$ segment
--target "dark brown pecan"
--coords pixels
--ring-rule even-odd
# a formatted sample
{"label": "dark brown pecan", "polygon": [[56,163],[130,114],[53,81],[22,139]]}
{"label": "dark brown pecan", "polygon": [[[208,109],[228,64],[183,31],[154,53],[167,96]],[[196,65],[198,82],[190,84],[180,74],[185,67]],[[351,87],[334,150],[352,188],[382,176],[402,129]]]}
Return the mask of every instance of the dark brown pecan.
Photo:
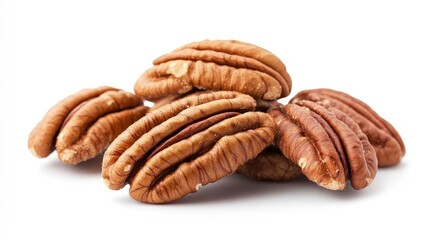
{"label": "dark brown pecan", "polygon": [[154,66],[148,70],[139,78],[134,87],[136,94],[148,99],[160,98],[173,94],[181,94],[190,91],[194,88],[212,90],[229,90],[236,91],[248,94],[257,99],[274,100],[289,95],[291,88],[291,80],[282,61],[273,54],[266,50],[251,44],[232,40],[231,41],[221,40],[205,40],[205,41],[190,43],[154,60]]}
{"label": "dark brown pecan", "polygon": [[328,109],[335,108],[345,113],[359,125],[362,130],[367,136],[370,142],[375,149],[380,167],[389,166],[399,163],[405,152],[405,146],[399,134],[391,124],[381,117],[372,109],[366,104],[360,100],[353,97],[343,92],[337,91],[330,89],[312,89],[299,92],[290,102],[295,102],[303,99],[313,101],[324,106]]}
{"label": "dark brown pecan", "polygon": [[257,156],[260,152],[273,142],[276,124],[268,114],[255,112],[248,112],[255,109],[256,103],[252,97],[235,92],[220,91],[204,93],[183,98],[154,110],[132,125],[113,142],[107,150],[103,158],[102,174],[107,186],[112,189],[120,189],[128,182],[130,186],[130,194],[135,200],[152,203],[163,203],[178,199],[189,193],[197,191],[199,187],[215,181],[236,171],[238,167]]}
{"label": "dark brown pecan", "polygon": [[338,110],[333,109],[329,110],[320,105],[310,101],[301,100],[287,105],[283,107],[279,106],[271,108],[268,113],[273,117],[277,124],[279,131],[276,143],[284,155],[290,159],[300,167],[303,173],[309,179],[326,188],[334,190],[340,190],[345,188],[349,178],[352,186],[356,189],[361,189],[370,184],[376,174],[377,168],[377,160],[374,149],[370,144],[366,136],[362,132],[357,124],[344,113]]}
{"label": "dark brown pecan", "polygon": [[69,96],[58,103],[47,112],[44,117],[33,130],[30,134],[28,141],[28,146],[32,153],[37,157],[46,157],[56,149],[60,160],[65,163],[76,164],[94,157],[103,152],[107,147],[111,141],[130,125],[145,114],[149,108],[142,105],[142,99],[134,94],[113,88],[104,86],[94,89],[86,89]]}
{"label": "dark brown pecan", "polygon": [[289,181],[295,179],[301,175],[301,169],[297,165],[287,158],[275,147],[271,146],[259,154],[256,158],[249,161],[245,164],[238,168],[237,172],[246,176],[252,179],[266,181]]}

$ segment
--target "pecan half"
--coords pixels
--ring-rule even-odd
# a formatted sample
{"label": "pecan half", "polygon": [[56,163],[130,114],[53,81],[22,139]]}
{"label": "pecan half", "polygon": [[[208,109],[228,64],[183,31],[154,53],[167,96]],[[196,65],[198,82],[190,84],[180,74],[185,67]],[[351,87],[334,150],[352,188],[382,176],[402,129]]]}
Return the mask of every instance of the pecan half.
{"label": "pecan half", "polygon": [[46,157],[56,149],[60,160],[65,163],[76,164],[94,157],[103,152],[107,147],[111,141],[131,124],[141,117],[147,112],[148,108],[142,105],[142,99],[134,94],[113,88],[104,86],[94,89],[86,89],[69,96],[58,103],[47,112],[44,117],[32,131],[28,140],[28,146],[33,155],[40,158]]}
{"label": "pecan half", "polygon": [[[180,94],[170,95],[166,97],[158,99],[150,100],[154,103],[153,107],[150,108],[149,112],[153,111],[165,105],[187,96],[195,96],[200,94],[204,94],[210,92],[214,92],[212,91],[197,90],[193,89],[195,90],[182,94]],[[256,99],[256,111],[266,112],[269,108],[274,106],[280,104],[277,100],[269,101],[260,99]]]}
{"label": "pecan half", "polygon": [[249,161],[245,164],[238,168],[237,172],[246,176],[252,179],[266,181],[289,181],[295,179],[301,175],[301,169],[294,163],[283,155],[278,148],[272,146],[269,147],[259,154],[256,158]]}
{"label": "pecan half", "polygon": [[258,99],[273,100],[289,95],[291,88],[291,80],[282,61],[273,54],[266,50],[251,44],[232,40],[231,41],[221,40],[205,40],[205,41],[190,43],[158,58],[153,62],[155,66],[146,71],[137,81],[134,88],[136,94],[145,98],[150,99],[163,97],[172,94],[179,94],[188,92],[194,88],[212,90],[230,90],[245,93]]}
{"label": "pecan half", "polygon": [[362,130],[367,136],[370,142],[375,149],[378,160],[378,165],[381,167],[394,165],[400,162],[405,153],[405,146],[399,134],[391,124],[381,117],[372,109],[366,104],[360,100],[353,97],[343,92],[337,91],[330,89],[312,89],[299,92],[290,102],[295,102],[303,99],[313,101],[324,106],[328,109],[335,108],[345,113],[359,125]]}
{"label": "pecan half", "polygon": [[211,91],[206,91],[194,89],[194,90],[181,94],[176,94],[168,95],[168,96],[156,99],[151,99],[151,103],[152,102],[155,104],[150,108],[149,112],[151,112],[163,106],[178,100],[179,99],[189,96],[196,95],[200,95],[198,94],[205,93],[209,92]]}
{"label": "pecan half", "polygon": [[133,199],[143,202],[156,203],[163,203],[178,199],[189,193],[197,191],[199,187],[215,181],[236,171],[238,167],[257,156],[260,152],[273,142],[275,131],[275,123],[269,115],[264,113],[251,112],[256,106],[255,100],[249,96],[235,92],[220,91],[200,94],[186,97],[156,109],[132,125],[111,144],[104,155],[102,170],[102,175],[107,186],[112,189],[120,189],[128,182],[130,186],[130,194]]}
{"label": "pecan half", "polygon": [[303,173],[309,179],[326,188],[333,190],[341,190],[345,188],[347,180],[350,179],[352,186],[356,189],[361,189],[370,184],[376,174],[377,168],[377,159],[373,148],[357,124],[344,113],[338,110],[333,109],[329,110],[320,105],[310,101],[300,100],[302,101],[295,101],[295,104],[290,103],[283,107],[279,106],[271,108],[268,113],[273,117],[277,124],[279,131],[276,143],[284,155],[290,159],[300,167]]}

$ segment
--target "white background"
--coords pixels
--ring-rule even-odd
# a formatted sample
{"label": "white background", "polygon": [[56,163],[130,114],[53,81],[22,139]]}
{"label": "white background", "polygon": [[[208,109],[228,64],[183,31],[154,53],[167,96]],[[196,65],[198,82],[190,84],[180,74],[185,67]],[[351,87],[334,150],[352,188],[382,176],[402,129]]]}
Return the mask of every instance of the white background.
{"label": "white background", "polygon": [[[16,0],[1,2],[2,19],[1,80],[0,239],[149,239],[158,238],[219,239],[223,238],[286,239],[308,238],[321,239],[428,238],[428,177],[429,161],[428,157],[427,88],[429,60],[428,37],[429,9],[423,2],[411,1],[297,1],[293,3],[282,1],[112,1],[29,1]],[[129,198],[127,188],[114,192],[105,187],[100,176],[100,159],[74,167],[61,164],[54,153],[46,159],[35,159],[27,149],[27,135],[51,106],[64,97],[83,88],[110,85],[132,91],[135,80],[150,66],[153,59],[186,43],[204,39],[236,39],[256,44],[273,52],[284,61],[293,79],[293,95],[302,89],[324,87],[345,91],[365,101],[392,123],[403,136],[408,152],[399,166],[380,170],[372,186],[360,191],[349,189],[343,192],[327,191],[303,179],[288,183],[259,183],[234,175],[204,187],[200,191],[172,204],[164,205],[143,204]]]}

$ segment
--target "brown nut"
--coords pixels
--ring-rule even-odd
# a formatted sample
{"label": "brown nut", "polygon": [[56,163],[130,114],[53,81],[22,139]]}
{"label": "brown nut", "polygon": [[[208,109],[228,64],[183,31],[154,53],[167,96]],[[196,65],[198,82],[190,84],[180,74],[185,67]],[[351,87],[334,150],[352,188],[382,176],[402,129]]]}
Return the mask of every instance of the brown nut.
{"label": "brown nut", "polygon": [[362,130],[367,136],[369,140],[376,152],[378,160],[378,165],[381,167],[394,165],[400,162],[405,153],[405,146],[399,134],[391,124],[381,117],[365,103],[343,92],[337,91],[330,89],[312,89],[299,92],[290,102],[295,102],[303,99],[312,101],[322,105],[329,109],[335,108],[345,113],[359,125]]}
{"label": "brown nut", "polygon": [[86,89],[69,96],[58,103],[47,112],[44,117],[32,131],[28,140],[28,146],[33,155],[40,158],[46,157],[56,149],[60,160],[65,163],[72,164],[77,164],[81,162],[92,158],[100,154],[106,149],[110,142],[131,124],[141,117],[147,112],[148,108],[142,105],[142,99],[131,93],[109,87],[104,86],[94,89]]}
{"label": "brown nut", "polygon": [[[274,146],[269,147],[259,154],[256,158],[249,161],[245,164],[238,168],[236,172],[255,180],[268,181],[289,181],[294,179],[301,175],[300,168],[282,154],[279,149]],[[195,96],[201,94],[205,94],[211,91],[202,91],[195,90],[182,94],[170,95],[160,99],[152,100],[155,104],[148,112],[154,111],[158,108],[182,98],[189,96]],[[269,108],[281,104],[276,101],[268,101],[260,99],[256,99],[256,111],[266,112]]]}
{"label": "brown nut", "polygon": [[[195,90],[182,94],[180,94],[170,95],[166,97],[158,99],[150,100],[154,103],[153,107],[150,108],[149,112],[153,111],[165,105],[187,96],[195,96],[200,94],[204,94],[209,92],[213,92],[214,91],[209,91],[197,90],[193,89]],[[272,100],[274,101],[269,101],[260,99],[256,99],[256,111],[266,112],[269,108],[274,106],[280,104],[278,101]]]}
{"label": "brown nut", "polygon": [[361,189],[370,184],[376,174],[377,168],[377,160],[374,149],[370,144],[366,136],[362,132],[357,124],[352,121],[345,113],[334,109],[328,110],[322,106],[310,101],[300,100],[282,107],[279,106],[271,108],[268,112],[276,121],[279,131],[276,141],[277,145],[285,156],[289,158],[301,168],[302,172],[307,178],[328,189],[335,190],[341,190],[345,188],[349,178],[352,186],[356,189]]}
{"label": "brown nut", "polygon": [[291,80],[282,61],[273,54],[266,50],[251,44],[232,40],[228,41],[224,40],[206,40],[188,44],[160,57],[153,62],[155,66],[143,73],[136,83],[134,89],[136,94],[148,99],[160,98],[173,94],[181,94],[190,91],[194,88],[212,90],[229,90],[241,92],[252,96],[257,99],[274,100],[289,95],[291,88]]}
{"label": "brown nut", "polygon": [[276,126],[271,117],[267,113],[247,112],[254,109],[256,105],[255,100],[249,96],[235,92],[220,91],[200,94],[186,97],[161,107],[149,113],[144,117],[132,125],[111,144],[104,155],[102,170],[102,175],[107,186],[112,189],[120,189],[128,182],[130,186],[130,194],[133,199],[143,202],[156,203],[163,203],[173,201],[198,190],[199,187],[218,180],[225,176],[235,172],[238,167],[257,156],[264,149],[273,142]]}
{"label": "brown nut", "polygon": [[301,169],[294,163],[283,155],[277,147],[271,146],[266,149],[257,156],[256,158],[249,161],[245,164],[238,168],[237,172],[255,180],[270,181],[289,181],[295,179],[301,175]]}
{"label": "brown nut", "polygon": [[210,91],[203,91],[195,89],[194,90],[181,94],[168,95],[168,96],[161,98],[155,99],[151,99],[151,103],[152,102],[155,104],[150,108],[149,112],[151,112],[163,106],[178,100],[179,99],[189,96],[198,95],[203,93],[212,92]]}

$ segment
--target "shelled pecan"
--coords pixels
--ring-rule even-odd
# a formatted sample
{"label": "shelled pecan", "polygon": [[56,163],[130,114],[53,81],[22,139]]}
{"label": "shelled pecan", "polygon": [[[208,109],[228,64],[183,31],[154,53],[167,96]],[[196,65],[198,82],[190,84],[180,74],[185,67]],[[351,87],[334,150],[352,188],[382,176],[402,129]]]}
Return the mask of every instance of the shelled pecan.
{"label": "shelled pecan", "polygon": [[245,164],[238,168],[237,172],[246,176],[252,179],[266,181],[289,181],[295,179],[301,175],[301,169],[294,163],[283,155],[277,147],[270,146],[258,155],[256,158],[249,161]]}
{"label": "shelled pecan", "polygon": [[359,125],[362,130],[367,136],[370,142],[375,149],[378,159],[378,163],[381,167],[394,165],[400,162],[405,153],[405,146],[399,134],[393,126],[379,115],[365,103],[343,92],[337,91],[330,89],[312,89],[299,92],[290,102],[296,102],[303,99],[315,102],[329,109],[335,108],[345,113]]}
{"label": "shelled pecan", "polygon": [[[153,111],[160,107],[177,100],[183,98],[187,96],[193,96],[206,93],[208,92],[212,92],[214,91],[198,90],[195,90],[182,94],[169,95],[169,96],[158,99],[155,99],[151,101],[154,102],[154,106],[150,108],[149,112]],[[280,104],[278,101],[272,100],[269,101],[260,99],[255,99],[256,101],[256,111],[265,112],[271,107]]]}
{"label": "shelled pecan", "polygon": [[69,96],[58,103],[47,112],[44,117],[31,132],[28,141],[28,146],[33,155],[40,158],[46,157],[56,149],[60,160],[65,163],[76,164],[94,157],[98,155],[104,151],[112,140],[131,124],[141,117],[147,112],[148,108],[142,105],[142,99],[134,94],[110,87],[103,86],[95,89],[86,89]]}
{"label": "shelled pecan", "polygon": [[[344,190],[349,182],[354,189],[363,189],[373,181],[379,167],[396,165],[406,153],[403,141],[394,127],[363,102],[345,93],[329,89],[314,89],[301,91],[285,105],[280,102],[291,93],[292,82],[283,62],[271,52],[254,45],[234,40],[206,40],[187,44],[155,59],[152,67],[145,71],[136,82],[134,86],[135,95],[115,88],[104,86],[93,89],[85,89],[62,100],[50,109],[29,135],[28,146],[34,156],[46,157],[56,150],[60,161],[70,164],[77,164],[104,153],[101,176],[109,189],[118,190],[129,184],[129,195],[139,202],[164,203],[174,201],[199,190],[203,186],[236,172],[255,180],[272,181],[289,181],[303,175],[324,188],[335,190]],[[143,105],[143,99],[152,101],[155,105],[150,109]]]}
{"label": "shelled pecan", "polygon": [[164,203],[178,199],[189,193],[197,191],[199,187],[218,180],[236,171],[237,168],[249,160],[254,158],[269,145],[273,143],[276,126],[269,114],[257,112],[249,112],[255,109],[256,103],[252,97],[236,92],[220,91],[204,93],[183,98],[161,107],[149,113],[132,125],[114,140],[107,150],[104,156],[102,170],[102,175],[107,186],[112,189],[121,189],[126,183],[130,183],[130,194],[133,199],[144,202],[155,203]]}
{"label": "shelled pecan", "polygon": [[[300,168],[288,159],[275,147],[271,146],[259,154],[256,158],[251,160],[239,168],[236,172],[246,176],[252,179],[266,181],[288,181],[296,178],[301,175]],[[150,110],[149,112],[153,111],[165,105],[187,96],[194,96],[211,92],[209,91],[192,91],[187,93],[178,95],[170,95],[161,99],[157,99],[154,106]],[[256,111],[266,112],[270,107],[280,104],[276,101],[269,101],[258,99],[256,101]]]}
{"label": "shelled pecan", "polygon": [[309,179],[326,188],[333,190],[341,190],[345,188],[349,178],[352,186],[356,189],[360,189],[364,188],[371,183],[376,174],[377,168],[377,160],[374,149],[370,144],[367,138],[356,123],[344,113],[333,108],[329,110],[318,104],[310,101],[302,100],[298,100],[285,106],[279,106],[271,108],[268,112],[275,120],[279,129],[278,137],[276,143],[284,155],[290,159],[300,167],[304,175]]}
{"label": "shelled pecan", "polygon": [[147,70],[137,81],[134,88],[136,94],[148,99],[159,98],[173,94],[181,94],[190,91],[194,88],[212,90],[229,90],[241,92],[252,96],[257,99],[273,100],[289,95],[291,88],[291,80],[285,66],[281,60],[273,54],[266,50],[251,44],[232,40],[206,40],[204,41],[191,43],[178,48],[172,52],[155,59],[153,63],[155,66]]}
{"label": "shelled pecan", "polygon": [[163,106],[168,104],[185,97],[193,95],[198,95],[203,93],[212,92],[210,91],[200,90],[194,89],[194,90],[181,94],[176,94],[168,95],[168,96],[156,99],[151,99],[151,103],[152,101],[154,104],[149,111],[150,112],[155,110]]}

